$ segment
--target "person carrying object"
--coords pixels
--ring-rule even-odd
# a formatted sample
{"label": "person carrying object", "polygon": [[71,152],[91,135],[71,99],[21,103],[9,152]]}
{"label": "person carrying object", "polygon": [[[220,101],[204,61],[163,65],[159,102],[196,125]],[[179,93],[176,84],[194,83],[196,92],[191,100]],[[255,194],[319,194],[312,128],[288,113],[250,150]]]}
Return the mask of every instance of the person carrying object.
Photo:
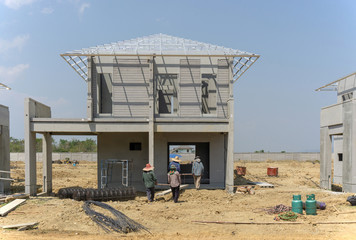
{"label": "person carrying object", "polygon": [[168,182],[170,185],[174,202],[176,203],[178,202],[180,187],[181,182],[181,178],[179,173],[177,170],[175,165],[171,165],[170,168],[170,170],[167,175],[168,175]]}
{"label": "person carrying object", "polygon": [[180,172],[179,173],[181,172],[180,163],[181,161],[178,156],[175,156],[175,158],[171,158],[171,162],[169,164],[169,170],[171,166],[174,165],[175,165],[176,169],[176,171]]}
{"label": "person carrying object", "polygon": [[201,178],[203,174],[204,170],[204,166],[199,156],[196,156],[193,162],[192,167],[192,174],[194,179],[194,183],[195,187],[197,190],[201,188],[200,187]]}
{"label": "person carrying object", "polygon": [[157,180],[153,171],[154,167],[152,166],[148,163],[144,169],[143,167],[143,179],[144,185],[145,183],[147,197],[149,202],[153,202],[154,201],[155,189],[155,185],[157,184]]}

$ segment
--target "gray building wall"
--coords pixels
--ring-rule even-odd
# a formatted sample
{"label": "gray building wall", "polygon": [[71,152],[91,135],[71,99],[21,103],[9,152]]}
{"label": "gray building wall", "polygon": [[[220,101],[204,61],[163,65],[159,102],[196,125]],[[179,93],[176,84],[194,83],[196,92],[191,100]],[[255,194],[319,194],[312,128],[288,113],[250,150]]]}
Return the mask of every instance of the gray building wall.
{"label": "gray building wall", "polygon": [[[0,170],[5,171],[10,171],[10,142],[9,123],[9,111],[8,107],[1,105],[0,106]],[[10,186],[10,182],[1,180],[0,183],[0,193],[7,192],[9,191]],[[10,175],[6,173],[0,173],[0,177],[5,178],[9,178]]]}
{"label": "gray building wall", "polygon": [[343,158],[343,137],[341,136],[334,136],[333,139],[333,145],[334,143],[333,150],[334,148],[333,154],[333,158],[332,156],[334,169],[333,176],[333,182],[336,184],[342,184],[342,178]]}
{"label": "gray building wall", "polygon": [[[215,114],[205,116],[209,117],[228,118],[227,103],[229,98],[230,82],[230,76],[229,59],[225,59],[214,57],[191,57],[187,58],[177,57],[155,57],[154,60],[148,57],[127,57],[97,56],[92,58],[91,75],[88,98],[93,101],[93,116],[105,118],[110,117],[148,117],[149,113],[149,83],[150,73],[149,62],[153,60],[153,66],[154,76],[157,74],[177,74],[178,78],[177,90],[179,106],[177,116],[180,117],[202,117],[201,108],[201,96],[202,92],[201,87],[202,74],[212,74],[216,76],[215,80],[216,96],[215,98],[217,110]],[[112,114],[99,113],[100,106],[99,74],[110,74],[112,77]],[[166,114],[157,114],[162,117],[167,116]],[[153,84],[156,88],[156,83]],[[156,89],[153,94],[156,94]]]}

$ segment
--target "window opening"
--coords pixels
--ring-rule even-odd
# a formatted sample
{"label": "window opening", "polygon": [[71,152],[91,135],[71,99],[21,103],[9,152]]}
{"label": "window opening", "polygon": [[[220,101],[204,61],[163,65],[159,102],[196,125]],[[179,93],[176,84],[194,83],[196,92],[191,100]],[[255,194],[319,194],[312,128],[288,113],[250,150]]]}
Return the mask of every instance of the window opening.
{"label": "window opening", "polygon": [[343,154],[342,153],[338,153],[338,159],[339,161],[343,161]]}
{"label": "window opening", "polygon": [[177,95],[177,83],[178,75],[176,74],[156,74],[155,77],[156,86],[157,94],[156,98],[157,98],[158,113],[160,114],[173,114],[177,113],[178,104]]}
{"label": "window opening", "polygon": [[139,142],[132,142],[134,143],[130,143],[130,151],[141,151],[142,147],[142,144]]}
{"label": "window opening", "polygon": [[215,114],[216,112],[216,100],[217,102],[216,95],[216,74],[202,74],[202,113],[205,114]]}
{"label": "window opening", "polygon": [[107,73],[102,73],[104,74],[99,74],[99,113],[112,113],[112,79],[111,74]]}
{"label": "window opening", "polygon": [[343,101],[345,101],[349,100],[353,98],[353,92],[349,92],[351,93],[347,93],[343,95],[342,96]]}

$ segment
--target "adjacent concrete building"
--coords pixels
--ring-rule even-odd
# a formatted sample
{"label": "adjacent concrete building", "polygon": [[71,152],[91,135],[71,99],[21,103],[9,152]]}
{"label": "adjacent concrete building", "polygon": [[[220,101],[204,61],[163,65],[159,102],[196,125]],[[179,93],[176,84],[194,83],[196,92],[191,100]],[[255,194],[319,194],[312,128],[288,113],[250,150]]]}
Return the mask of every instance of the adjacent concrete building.
{"label": "adjacent concrete building", "polygon": [[10,187],[9,175],[10,167],[10,138],[9,131],[10,127],[9,122],[9,110],[7,106],[0,105],[0,179],[0,194],[6,193],[9,191]]}
{"label": "adjacent concrete building", "polygon": [[[356,100],[354,96],[356,89],[356,73],[353,73],[317,89],[316,91],[327,91],[333,90],[337,91],[337,103],[333,105],[325,107],[321,109],[320,131],[320,186],[326,189],[331,189],[331,184],[333,183],[342,184],[344,192],[356,192]],[[332,174],[332,158],[334,166],[333,177]]]}
{"label": "adjacent concrete building", "polygon": [[[25,100],[26,184],[26,192],[34,195],[36,191],[35,135],[40,132],[44,137],[44,190],[50,193],[52,184],[51,165],[51,135],[97,135],[98,153],[98,187],[130,185],[143,190],[142,177],[142,169],[147,162],[155,167],[155,173],[160,183],[166,183],[170,150],[175,146],[188,146],[194,149],[195,154],[200,156],[205,166],[205,170],[202,182],[208,187],[232,189],[233,183],[233,148],[234,142],[233,131],[234,127],[233,122],[234,113],[233,84],[260,56],[255,54],[162,34],[150,36],[68,52],[61,55],[86,83],[88,91],[87,100],[87,115],[85,119],[52,119],[50,108],[31,99]],[[189,171],[189,165],[181,167],[183,173]],[[190,182],[188,175],[184,181]]]}

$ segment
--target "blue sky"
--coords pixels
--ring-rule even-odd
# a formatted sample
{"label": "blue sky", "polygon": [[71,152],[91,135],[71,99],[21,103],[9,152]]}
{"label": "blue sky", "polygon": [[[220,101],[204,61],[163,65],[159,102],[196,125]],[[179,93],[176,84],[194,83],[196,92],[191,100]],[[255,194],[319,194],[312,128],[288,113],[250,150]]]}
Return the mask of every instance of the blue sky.
{"label": "blue sky", "polygon": [[229,1],[135,1],[41,0],[0,0],[0,82],[12,87],[11,91],[0,90],[0,104],[10,107],[10,135],[16,138],[24,138],[24,97],[31,97],[52,107],[52,116],[60,118],[86,118],[86,84],[59,55],[64,52],[158,33],[162,33],[260,54],[261,58],[243,75],[235,85],[235,151],[243,152],[263,149],[267,151],[319,151],[319,130],[320,108],[336,102],[336,92],[314,92],[316,88],[356,71],[355,67],[356,43],[356,1],[348,0],[305,0],[287,1],[283,0]]}

